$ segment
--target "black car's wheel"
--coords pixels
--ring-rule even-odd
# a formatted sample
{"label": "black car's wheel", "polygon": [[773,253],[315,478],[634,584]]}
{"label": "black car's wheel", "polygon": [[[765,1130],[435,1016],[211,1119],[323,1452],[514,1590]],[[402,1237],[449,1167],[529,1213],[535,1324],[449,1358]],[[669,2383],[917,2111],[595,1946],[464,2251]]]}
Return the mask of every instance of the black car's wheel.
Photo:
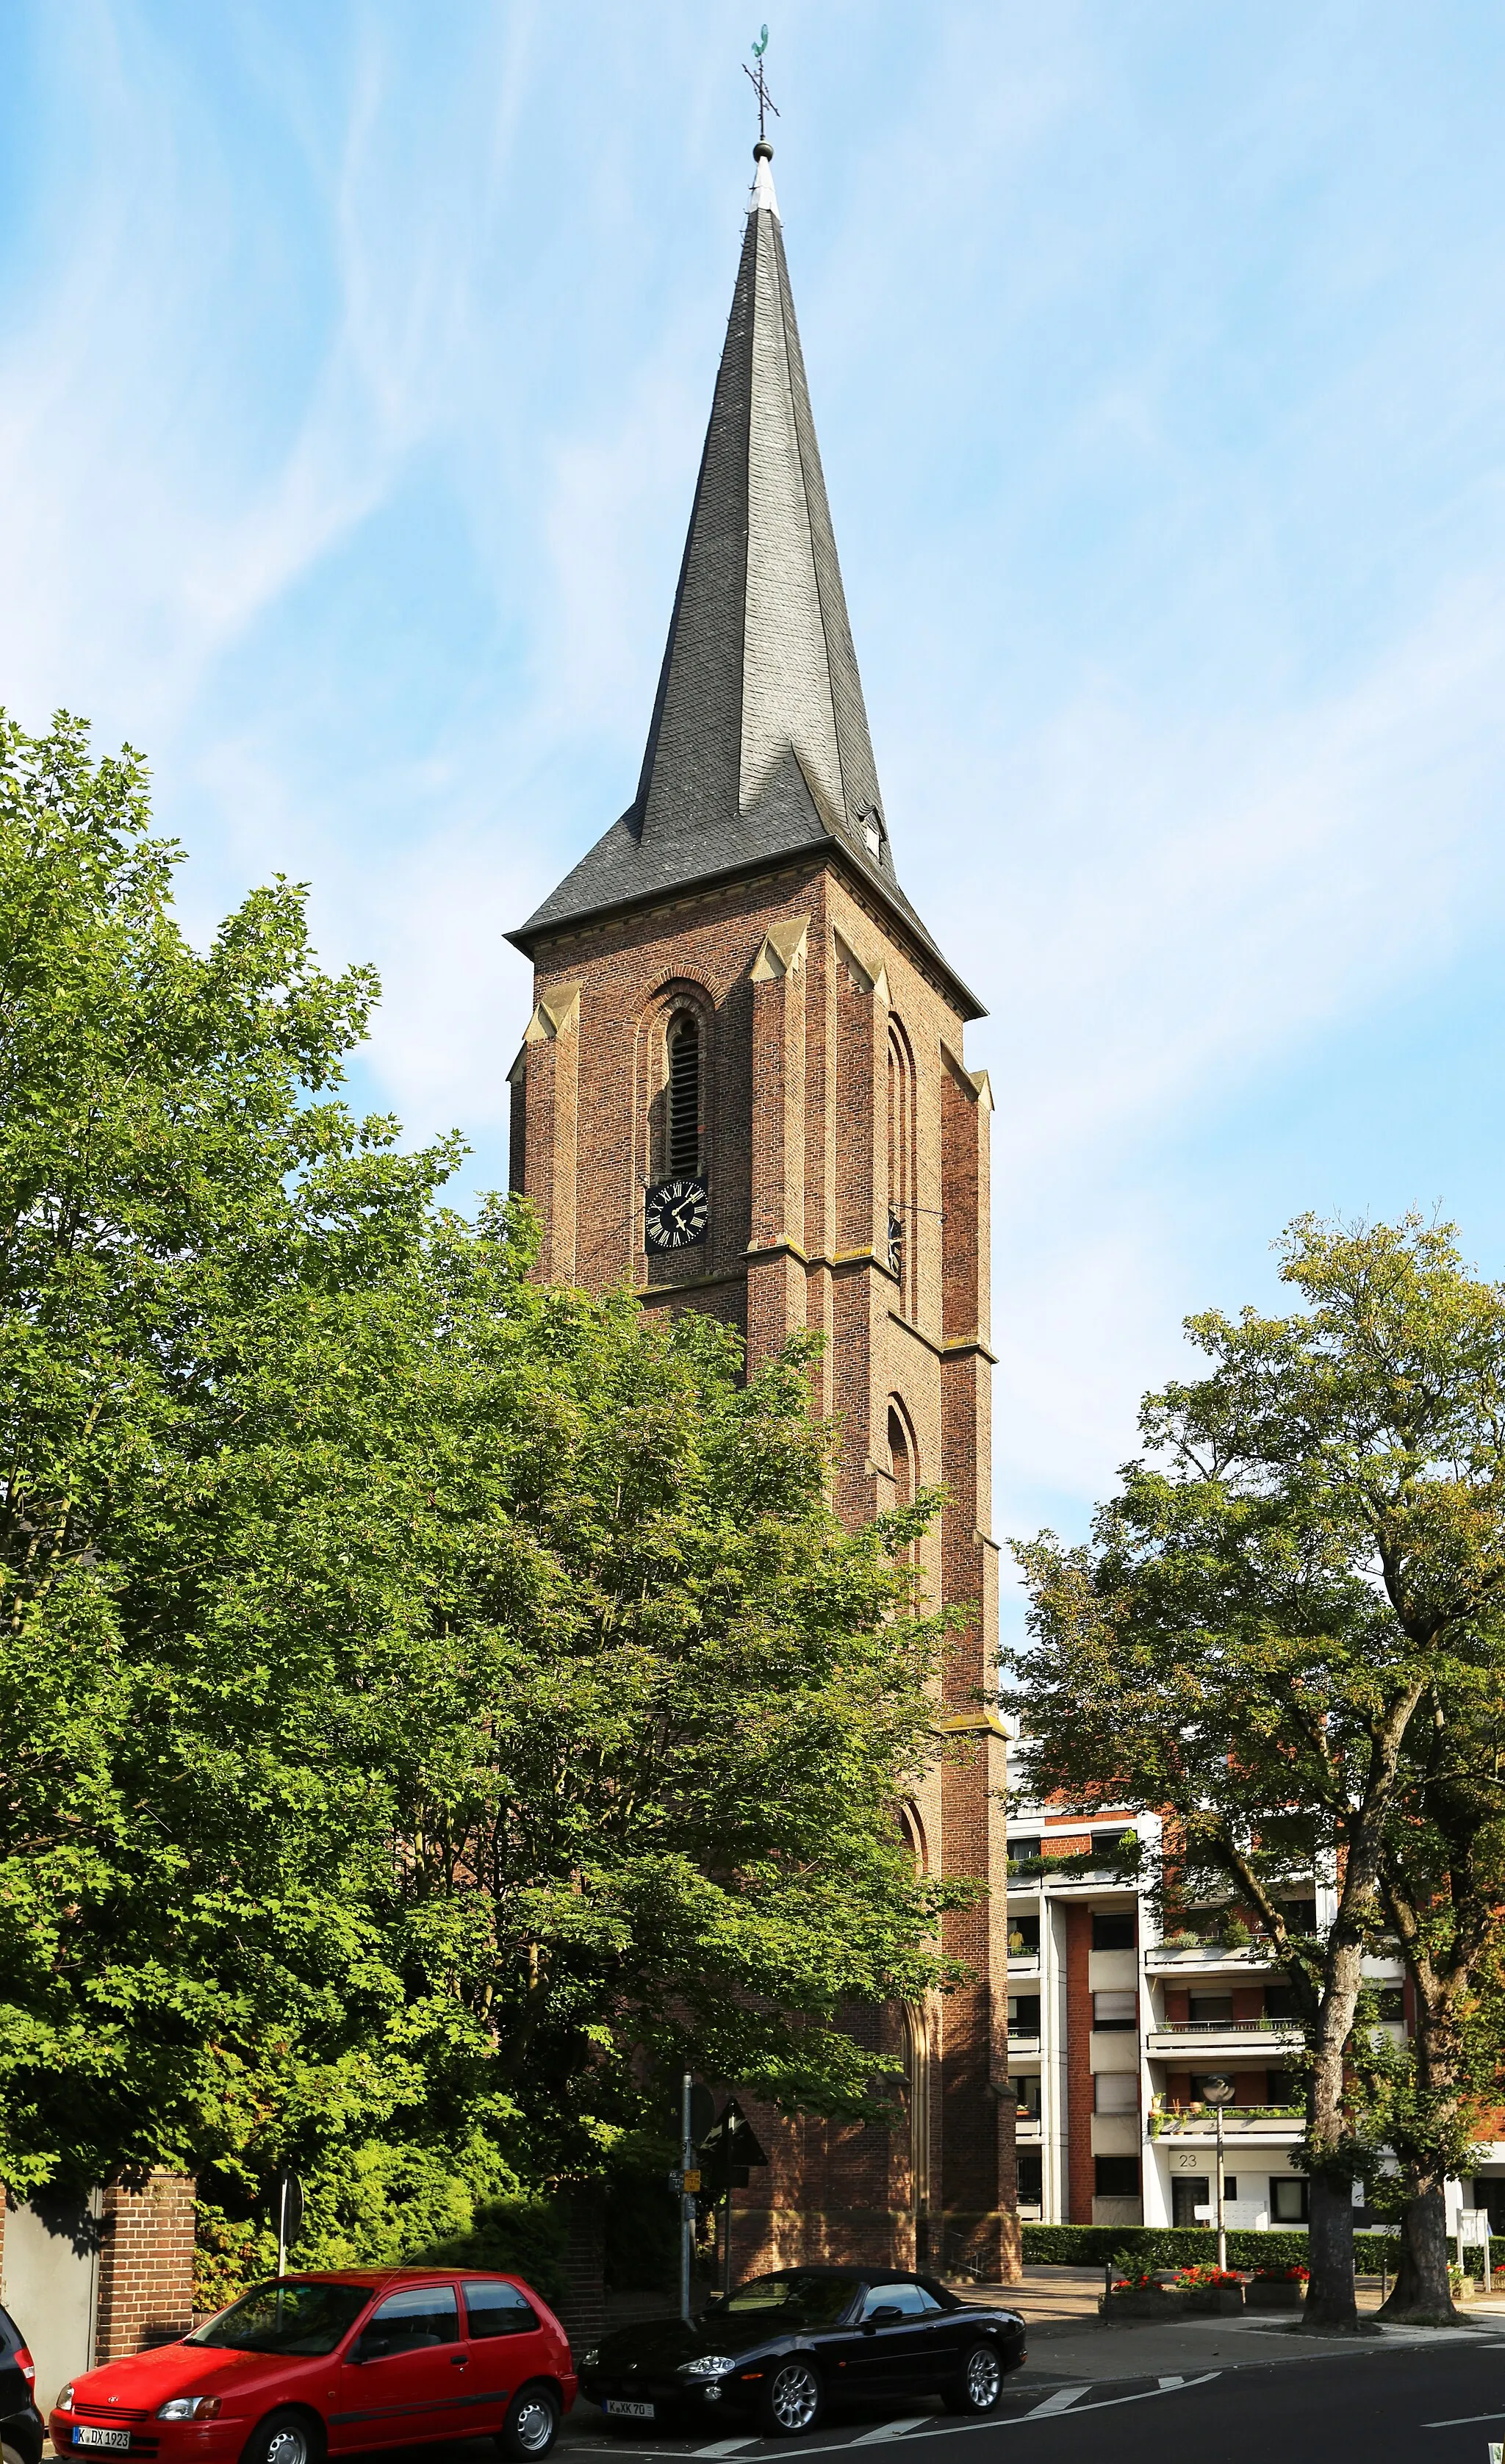
{"label": "black car's wheel", "polygon": [[40,2464],[41,2451],[41,2439],[39,2435],[33,2437],[18,2425],[8,2424],[0,2433],[0,2457],[4,2464]]}
{"label": "black car's wheel", "polygon": [[766,2435],[789,2435],[810,2431],[819,2420],[824,2403],[824,2388],[818,2370],[806,2355],[795,2354],[771,2365],[759,2406],[760,2425]]}
{"label": "black car's wheel", "polygon": [[963,2351],[958,2384],[945,2399],[949,2409],[976,2417],[991,2412],[998,2404],[1004,2387],[1004,2365],[995,2343],[979,2340]]}
{"label": "black car's wheel", "polygon": [[556,2439],[561,2418],[560,2401],[551,2387],[537,2382],[525,2385],[511,2400],[498,2441],[502,2453],[521,2464],[531,2464],[547,2455]]}
{"label": "black car's wheel", "polygon": [[325,2442],[321,2425],[309,2413],[290,2409],[270,2413],[255,2430],[241,2452],[240,2464],[323,2464]]}

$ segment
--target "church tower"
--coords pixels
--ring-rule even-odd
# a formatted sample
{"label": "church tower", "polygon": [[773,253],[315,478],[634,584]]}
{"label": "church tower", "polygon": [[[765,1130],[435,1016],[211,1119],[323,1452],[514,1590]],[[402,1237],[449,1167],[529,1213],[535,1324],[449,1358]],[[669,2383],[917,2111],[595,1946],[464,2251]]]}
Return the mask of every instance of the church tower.
{"label": "church tower", "polygon": [[753,1368],[798,1327],[825,1331],[822,1406],[842,1423],[841,1513],[855,1523],[934,1482],[948,1502],[922,1552],[930,1598],[972,1609],[936,1711],[950,1751],[904,1819],[926,1870],[984,1877],[992,1896],[945,1925],[975,1981],[923,2012],[859,2013],[852,2024],[907,2065],[911,2127],[905,2135],[756,2115],[771,2159],[737,2225],[738,2266],[867,2257],[941,2265],[967,2255],[997,2278],[1017,2260],[1007,2034],[1004,1745],[997,1719],[974,1699],[992,1675],[996,1645],[996,1545],[989,1536],[988,1079],[964,1064],[963,1027],[982,1013],[900,888],[877,781],[805,377],[767,144],[763,142],[641,778],[633,803],[511,939],[535,965],[535,1007],[512,1078],[512,1184],[535,1201],[543,1228],[542,1275],[596,1289],[628,1278],[649,1308],[703,1309],[738,1327]]}

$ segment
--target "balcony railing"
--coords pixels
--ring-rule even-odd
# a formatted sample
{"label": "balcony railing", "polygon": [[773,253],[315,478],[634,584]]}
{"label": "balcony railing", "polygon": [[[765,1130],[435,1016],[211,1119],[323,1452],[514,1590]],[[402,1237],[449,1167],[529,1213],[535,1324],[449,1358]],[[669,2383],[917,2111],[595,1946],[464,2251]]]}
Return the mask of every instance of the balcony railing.
{"label": "balcony railing", "polygon": [[[1273,2139],[1299,2133],[1305,2123],[1303,2107],[1256,2106],[1252,2107],[1224,2107],[1224,2137],[1261,2136]],[[1147,2121],[1147,2134],[1151,2140],[1171,2136],[1190,2136],[1211,2140],[1216,2134],[1216,2122],[1212,2108],[1197,2111],[1186,2109],[1166,2112],[1152,2110]]]}
{"label": "balcony railing", "polygon": [[1263,1941],[1227,1947],[1214,1940],[1193,1946],[1159,1944],[1146,1947],[1144,1957],[1146,1968],[1159,1969],[1269,1966],[1272,1956],[1271,1947]]}
{"label": "balcony railing", "polygon": [[1295,2016],[1262,2016],[1247,2018],[1193,2019],[1151,2019],[1149,2033],[1175,2035],[1224,2035],[1248,2032],[1266,2032],[1285,2034],[1300,2033],[1301,2023]]}

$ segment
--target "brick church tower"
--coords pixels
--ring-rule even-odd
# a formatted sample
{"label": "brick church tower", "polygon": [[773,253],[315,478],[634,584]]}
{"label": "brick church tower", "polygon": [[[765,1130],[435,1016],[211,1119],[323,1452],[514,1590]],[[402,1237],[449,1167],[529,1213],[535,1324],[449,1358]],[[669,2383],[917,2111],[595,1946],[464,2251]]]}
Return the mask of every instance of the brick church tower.
{"label": "brick church tower", "polygon": [[947,1942],[976,1980],[925,2011],[853,2013],[852,2025],[906,2063],[908,2133],[757,2117],[771,2157],[737,2223],[738,2264],[862,2256],[980,2261],[993,2277],[1011,2272],[1016,2250],[1011,2094],[1007,2094],[1004,1746],[996,1718],[974,1700],[991,1675],[996,1638],[996,1556],[989,1518],[988,1081],[963,1062],[963,1024],[982,1013],[900,889],[877,781],[811,415],[766,144],[763,143],[641,779],[632,803],[512,938],[535,964],[535,1008],[513,1076],[512,1178],[542,1219],[544,1276],[596,1289],[629,1278],[648,1308],[697,1307],[737,1326],[753,1367],[797,1327],[825,1331],[823,1407],[843,1425],[840,1511],[855,1522],[934,1482],[949,1499],[923,1554],[931,1599],[976,1605],[937,1708],[950,1752],[904,1817],[927,1870],[985,1877],[992,1900],[947,1921]]}

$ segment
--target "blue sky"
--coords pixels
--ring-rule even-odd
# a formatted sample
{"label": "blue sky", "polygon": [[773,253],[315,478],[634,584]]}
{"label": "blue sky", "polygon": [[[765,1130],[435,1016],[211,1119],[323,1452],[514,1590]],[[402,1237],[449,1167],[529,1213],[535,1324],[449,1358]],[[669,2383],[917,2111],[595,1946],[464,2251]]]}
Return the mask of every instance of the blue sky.
{"label": "blue sky", "polygon": [[[911,895],[990,1012],[968,1045],[994,1079],[997,1529],[1078,1530],[1131,1442],[1137,1396],[1177,1364],[1184,1310],[1274,1297],[1270,1242],[1292,1214],[1444,1209],[1488,1272],[1505,1273],[1505,15],[1493,1],[1073,0],[789,0],[771,20],[778,192],[896,857]],[[403,0],[10,0],[0,29],[0,698],[30,727],[63,703],[148,753],[161,822],[192,852],[182,896],[196,933],[274,869],[309,880],[323,955],[376,959],[387,995],[357,1088],[423,1133],[458,1123],[474,1143],[473,1187],[504,1180],[505,1078],[528,1007],[526,969],[500,938],[625,804],[634,783],[734,269],[753,130],[741,65],[763,11],[696,0],[641,8]]]}

